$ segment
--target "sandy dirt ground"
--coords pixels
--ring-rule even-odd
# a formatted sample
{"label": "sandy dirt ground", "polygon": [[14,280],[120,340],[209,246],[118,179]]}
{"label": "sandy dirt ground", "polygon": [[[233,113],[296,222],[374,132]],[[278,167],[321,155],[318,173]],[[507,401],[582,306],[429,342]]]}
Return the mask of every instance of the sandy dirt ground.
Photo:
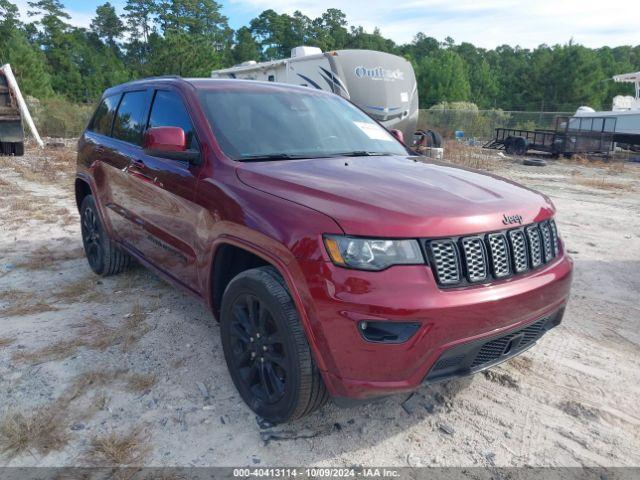
{"label": "sandy dirt ground", "polygon": [[557,224],[575,261],[575,286],[563,323],[522,356],[467,380],[423,388],[411,395],[399,395],[359,408],[341,409],[331,404],[298,423],[265,429],[241,400],[228,375],[221,348],[218,324],[204,307],[139,266],[114,278],[99,278],[91,272],[82,252],[78,216],[73,197],[74,154],[71,149],[59,146],[40,151],[31,148],[23,158],[0,158],[0,466],[140,465],[155,466],[319,465],[326,466],[640,466],[640,223],[640,164],[597,164],[562,160],[543,167],[530,167],[476,150],[457,152],[454,160],[512,178],[549,195],[558,207]]}

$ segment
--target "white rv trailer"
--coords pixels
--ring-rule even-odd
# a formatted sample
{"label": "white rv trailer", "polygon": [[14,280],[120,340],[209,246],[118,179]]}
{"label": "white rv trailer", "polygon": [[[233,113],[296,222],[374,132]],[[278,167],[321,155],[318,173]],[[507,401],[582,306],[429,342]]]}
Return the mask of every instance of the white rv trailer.
{"label": "white rv trailer", "polygon": [[635,96],[618,96],[614,97],[611,111],[596,111],[587,107],[580,107],[574,116],[569,120],[570,129],[575,130],[579,129],[583,130],[587,127],[594,131],[601,128],[607,133],[611,133],[615,142],[633,145],[640,145],[640,72],[615,75],[612,79],[617,82],[631,83],[635,84]]}
{"label": "white rv trailer", "polygon": [[400,57],[386,53],[368,50],[340,50],[323,53],[320,48],[301,46],[291,50],[291,58],[261,63],[249,61],[233,67],[212,72],[213,78],[230,78],[247,79],[300,85],[332,92],[350,100],[388,129],[397,129],[403,132],[404,138],[410,142],[416,129],[418,118],[418,96],[415,76],[411,63]]}

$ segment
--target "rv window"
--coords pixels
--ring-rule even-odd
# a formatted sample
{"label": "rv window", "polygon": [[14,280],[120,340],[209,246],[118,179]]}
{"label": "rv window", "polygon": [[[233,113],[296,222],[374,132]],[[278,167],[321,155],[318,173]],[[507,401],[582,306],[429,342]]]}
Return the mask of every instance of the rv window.
{"label": "rv window", "polygon": [[581,119],[580,130],[583,131],[590,131],[592,126],[592,123],[593,119],[591,118],[583,118]]}
{"label": "rv window", "polygon": [[95,113],[88,130],[108,136],[111,135],[111,129],[113,121],[114,113],[120,98],[120,94],[107,97],[102,100]]}
{"label": "rv window", "polygon": [[275,76],[273,75],[269,75],[268,77],[268,81],[271,82],[275,82]]}
{"label": "rv window", "polygon": [[569,130],[578,130],[580,123],[580,118],[572,117],[569,121]]}
{"label": "rv window", "polygon": [[604,124],[604,132],[613,133],[615,132],[615,127],[616,119],[614,118],[606,118]]}
{"label": "rv window", "polygon": [[592,130],[595,132],[602,132],[604,124],[604,119],[602,118],[594,118],[593,121]]}

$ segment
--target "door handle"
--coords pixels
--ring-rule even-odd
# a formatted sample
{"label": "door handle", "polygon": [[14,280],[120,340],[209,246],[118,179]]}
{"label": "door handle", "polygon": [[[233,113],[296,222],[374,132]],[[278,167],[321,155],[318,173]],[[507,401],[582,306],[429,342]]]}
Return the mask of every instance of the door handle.
{"label": "door handle", "polygon": [[162,182],[160,182],[158,178],[147,174],[143,170],[144,166],[143,162],[133,161],[123,169],[123,172],[133,176],[145,182],[153,184],[161,188],[164,188]]}

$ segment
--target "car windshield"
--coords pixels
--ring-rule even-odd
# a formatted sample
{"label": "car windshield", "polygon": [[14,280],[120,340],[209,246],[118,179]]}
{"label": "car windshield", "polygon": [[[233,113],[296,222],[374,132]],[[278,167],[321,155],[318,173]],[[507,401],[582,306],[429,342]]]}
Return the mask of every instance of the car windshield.
{"label": "car windshield", "polygon": [[357,108],[339,96],[315,92],[305,92],[286,90],[265,89],[261,90],[201,90],[200,99],[220,147],[229,158],[240,161],[259,161],[340,156],[403,155],[410,153],[390,133]]}

